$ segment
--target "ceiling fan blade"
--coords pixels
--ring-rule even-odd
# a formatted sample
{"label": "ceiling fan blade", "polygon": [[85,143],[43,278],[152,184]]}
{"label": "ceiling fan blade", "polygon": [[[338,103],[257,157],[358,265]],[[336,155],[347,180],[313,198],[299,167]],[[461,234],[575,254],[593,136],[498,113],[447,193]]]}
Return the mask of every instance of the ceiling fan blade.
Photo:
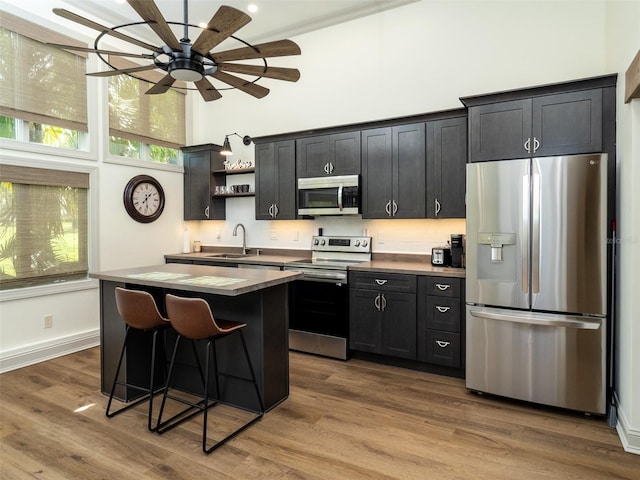
{"label": "ceiling fan blade", "polygon": [[96,53],[108,55],[122,56],[129,57],[149,59],[153,59],[153,55],[149,54],[138,54],[98,49],[76,46],[72,46],[60,44],[52,43],[47,43],[45,44],[67,50],[83,51],[92,53]]}
{"label": "ceiling fan blade", "polygon": [[105,77],[117,75],[121,74],[132,73],[142,71],[151,70],[157,68],[155,64],[150,65],[123,69],[105,71],[101,72],[87,73],[88,76],[101,77]]}
{"label": "ceiling fan blade", "polygon": [[172,50],[182,51],[181,45],[153,0],[126,0],[129,4],[154,31]]}
{"label": "ceiling fan blade", "polygon": [[247,81],[238,77],[233,76],[218,70],[209,75],[219,80],[257,98],[262,98],[269,93],[269,89]]}
{"label": "ceiling fan blade", "polygon": [[228,61],[261,58],[266,58],[282,56],[297,55],[301,53],[299,46],[294,42],[290,40],[278,40],[280,41],[268,42],[250,47],[246,47],[220,52],[212,53],[211,58],[217,63]]}
{"label": "ceiling fan blade", "polygon": [[245,25],[251,21],[251,17],[245,13],[232,7],[222,5],[208,23],[206,29],[203,30],[192,46],[192,50],[204,55],[231,35]]}
{"label": "ceiling fan blade", "polygon": [[167,74],[158,82],[145,92],[145,94],[161,94],[166,92],[174,84],[175,80],[171,75]]}
{"label": "ceiling fan blade", "polygon": [[200,80],[194,82],[202,97],[206,102],[216,100],[222,97],[221,93],[204,77]]}
{"label": "ceiling fan blade", "polygon": [[300,73],[298,69],[275,67],[268,67],[257,65],[248,65],[229,63],[221,63],[217,65],[219,70],[227,72],[231,72],[258,76],[293,82],[299,81]]}
{"label": "ceiling fan blade", "polygon": [[156,46],[146,43],[95,22],[73,13],[67,10],[54,7],[53,12],[57,15],[82,25],[113,36],[122,40],[152,51],[158,52],[162,52],[162,50]]}

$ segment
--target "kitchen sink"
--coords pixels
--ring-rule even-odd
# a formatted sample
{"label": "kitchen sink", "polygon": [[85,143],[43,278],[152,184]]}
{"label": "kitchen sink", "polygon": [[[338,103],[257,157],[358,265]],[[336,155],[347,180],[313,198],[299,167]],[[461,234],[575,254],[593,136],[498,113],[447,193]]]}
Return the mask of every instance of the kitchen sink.
{"label": "kitchen sink", "polygon": [[207,257],[214,258],[222,258],[233,259],[249,257],[255,256],[255,254],[230,254],[232,253],[227,254],[223,253],[224,254],[215,254],[207,255]]}

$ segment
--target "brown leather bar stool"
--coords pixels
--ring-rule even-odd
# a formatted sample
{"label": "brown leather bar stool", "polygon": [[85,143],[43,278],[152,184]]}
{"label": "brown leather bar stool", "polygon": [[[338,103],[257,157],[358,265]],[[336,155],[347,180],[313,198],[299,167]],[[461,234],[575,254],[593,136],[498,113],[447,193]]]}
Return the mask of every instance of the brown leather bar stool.
{"label": "brown leather bar stool", "polygon": [[[158,388],[154,385],[155,373],[156,355],[158,340],[158,334],[170,326],[170,322],[160,314],[153,296],[147,292],[116,287],[115,296],[118,312],[126,324],[126,332],[121,352],[115,374],[106,409],[106,416],[110,418],[148,400],[149,405],[148,418],[148,428],[150,432],[156,429],[152,427],[153,397],[164,390],[164,384]],[[152,333],[152,343],[149,386],[143,386],[129,383],[118,380],[125,353],[127,351],[130,334],[132,329]],[[115,411],[110,412],[115,390],[117,385],[147,393],[140,398]],[[166,370],[166,355],[164,341],[160,341],[163,358],[162,365]]]}
{"label": "brown leather bar stool", "polygon": [[[205,454],[210,453],[263,417],[264,413],[263,399],[259,390],[254,371],[248,352],[242,329],[246,327],[245,323],[218,319],[214,319],[209,304],[202,298],[185,298],[167,294],[165,298],[167,314],[175,331],[179,334],[176,340],[159,414],[157,432],[162,434],[201,412],[204,412],[203,425],[202,449]],[[253,383],[260,408],[259,414],[211,446],[207,448],[207,428],[208,410],[220,402],[219,376],[229,377]],[[203,400],[193,403],[182,398],[168,394],[173,371],[176,355],[180,341],[182,337],[194,341],[207,340]],[[245,378],[218,371],[216,350],[215,345],[217,341],[235,333],[239,334],[251,377]],[[189,406],[165,421],[161,421],[167,397]],[[212,402],[209,398],[209,383],[211,362],[213,363],[216,397]]]}

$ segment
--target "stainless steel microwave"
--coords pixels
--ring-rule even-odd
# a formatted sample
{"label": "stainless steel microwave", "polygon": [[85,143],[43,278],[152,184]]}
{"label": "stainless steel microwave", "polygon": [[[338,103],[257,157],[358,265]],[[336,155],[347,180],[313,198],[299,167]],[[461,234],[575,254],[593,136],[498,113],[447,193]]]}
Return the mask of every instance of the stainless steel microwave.
{"label": "stainless steel microwave", "polygon": [[303,178],[298,178],[298,215],[308,216],[331,215],[354,215],[360,213],[360,188],[358,175],[346,175],[342,176]]}

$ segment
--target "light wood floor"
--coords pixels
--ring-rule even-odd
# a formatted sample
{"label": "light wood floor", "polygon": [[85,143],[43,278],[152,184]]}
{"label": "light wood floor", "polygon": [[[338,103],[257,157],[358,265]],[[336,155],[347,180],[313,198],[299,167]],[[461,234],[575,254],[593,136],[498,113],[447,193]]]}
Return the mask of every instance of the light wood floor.
{"label": "light wood floor", "polygon": [[422,479],[640,479],[640,456],[625,453],[615,432],[602,419],[526,405],[467,393],[461,380],[353,360],[344,362],[295,353],[291,353],[291,395],[284,403],[265,415],[264,419],[208,457],[200,451],[201,416],[161,436],[146,431],[144,406],[111,419],[104,417],[106,399],[99,391],[99,350],[95,348],[0,375],[0,479],[226,479]]}

